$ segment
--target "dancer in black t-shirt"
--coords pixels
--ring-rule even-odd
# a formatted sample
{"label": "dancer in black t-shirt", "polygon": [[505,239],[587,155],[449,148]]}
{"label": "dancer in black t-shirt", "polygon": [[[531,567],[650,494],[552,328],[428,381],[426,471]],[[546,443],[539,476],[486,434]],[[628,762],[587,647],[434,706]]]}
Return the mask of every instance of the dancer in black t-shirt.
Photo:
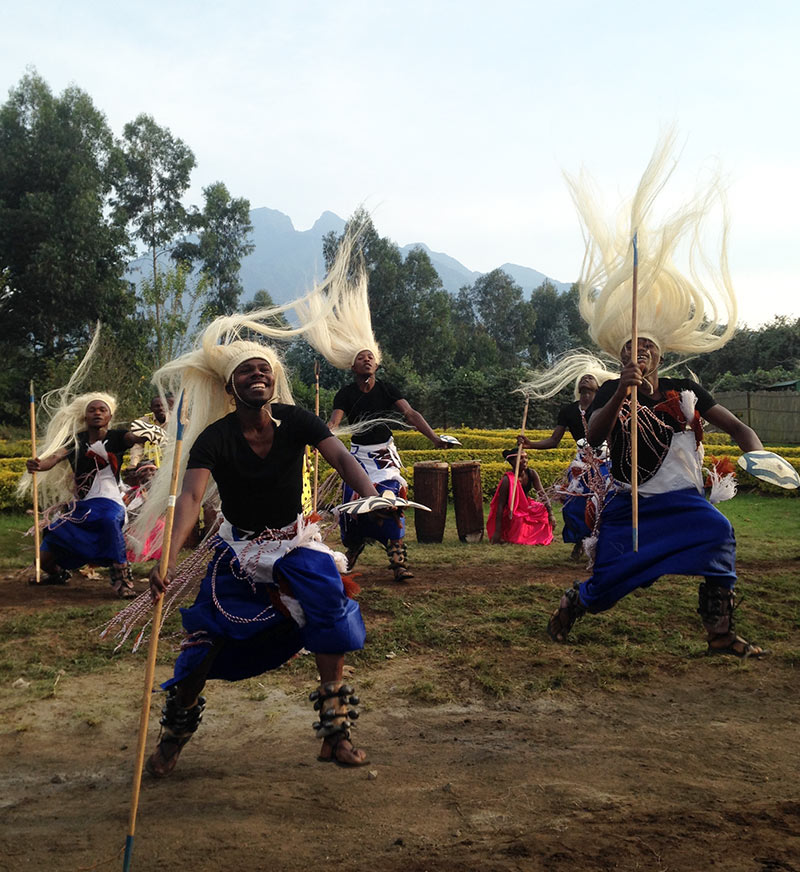
{"label": "dancer in black t-shirt", "polygon": [[[335,430],[346,416],[350,425],[362,425],[351,437],[351,452],[380,492],[388,489],[405,498],[407,491],[407,483],[401,472],[401,462],[395,446],[391,430],[386,422],[387,416],[399,411],[407,422],[425,436],[438,448],[448,448],[450,444],[439,438],[422,415],[414,409],[394,386],[375,378],[378,363],[375,353],[367,348],[358,352],[351,368],[356,381],[337,391],[328,427]],[[405,520],[402,513],[385,518],[343,515],[340,520],[341,539],[347,550],[348,565],[351,570],[368,541],[379,541],[384,545],[395,581],[403,582],[414,577],[408,566],[405,538]],[[343,499],[347,501],[358,495],[346,486]],[[369,426],[370,420],[376,420],[375,425]]]}

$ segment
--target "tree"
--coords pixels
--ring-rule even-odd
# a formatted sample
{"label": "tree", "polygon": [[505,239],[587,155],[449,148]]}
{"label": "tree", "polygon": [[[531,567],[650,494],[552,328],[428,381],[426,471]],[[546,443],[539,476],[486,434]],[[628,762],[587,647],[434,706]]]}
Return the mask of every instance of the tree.
{"label": "tree", "polygon": [[[139,288],[141,299],[148,311],[160,314],[161,351],[154,349],[153,370],[189,349],[190,330],[198,302],[207,292],[209,280],[202,274],[194,274],[189,264],[177,263],[172,267],[157,273],[154,281],[149,278],[142,279]],[[144,316],[152,337],[156,327],[154,315]]]}
{"label": "tree", "polygon": [[230,314],[235,310],[243,289],[240,281],[239,274],[242,258],[253,251],[254,246],[249,239],[253,229],[249,216],[250,204],[246,198],[232,198],[225,184],[219,181],[203,189],[205,201],[203,212],[195,212],[190,223],[198,232],[198,242],[185,241],[175,247],[173,258],[198,263],[208,283],[207,299],[203,311],[203,320],[210,320],[219,315]]}
{"label": "tree", "polygon": [[4,365],[0,383],[7,418],[19,413],[30,377],[37,381],[39,390],[51,387],[61,364],[81,354],[98,319],[113,325],[132,314],[134,300],[122,279],[129,242],[123,224],[109,214],[111,192],[123,169],[122,158],[104,117],[84,91],[72,85],[56,96],[36,71],[30,71],[10,93],[8,101],[0,108],[0,266],[4,270],[0,306],[4,338],[0,342]]}
{"label": "tree", "polygon": [[568,292],[560,293],[552,283],[546,281],[532,292],[530,304],[537,315],[532,335],[532,345],[533,363],[549,364],[557,357],[577,347],[593,347],[585,324],[580,316],[578,305],[578,286],[574,283]]}
{"label": "tree", "polygon": [[[398,360],[405,356],[414,368],[421,371],[434,367],[448,366],[454,353],[456,342],[451,320],[451,296],[442,288],[442,283],[426,252],[420,248],[413,248],[405,258],[396,243],[379,235],[368,213],[361,208],[349,219],[345,233],[356,227],[359,231],[359,249],[363,255],[368,273],[370,307],[373,330],[385,356]],[[330,232],[323,240],[323,251],[327,267],[331,265],[342,237]]]}
{"label": "tree", "polygon": [[[152,283],[156,286],[158,278],[158,255],[166,250],[187,228],[188,218],[181,199],[188,187],[191,173],[196,164],[193,152],[182,140],[175,138],[167,128],[160,127],[150,115],[140,114],[134,121],[125,125],[123,132],[123,148],[125,172],[120,181],[115,205],[119,219],[132,225],[134,236],[144,243],[152,258]],[[163,361],[161,312],[157,302],[154,312],[158,361]]]}
{"label": "tree", "polygon": [[463,288],[458,297],[462,319],[472,318],[475,332],[479,334],[481,326],[496,345],[499,365],[503,367],[513,367],[521,363],[528,363],[531,359],[531,346],[533,342],[533,332],[536,321],[536,314],[530,303],[524,300],[522,288],[504,271],[497,269],[478,278],[473,285]]}

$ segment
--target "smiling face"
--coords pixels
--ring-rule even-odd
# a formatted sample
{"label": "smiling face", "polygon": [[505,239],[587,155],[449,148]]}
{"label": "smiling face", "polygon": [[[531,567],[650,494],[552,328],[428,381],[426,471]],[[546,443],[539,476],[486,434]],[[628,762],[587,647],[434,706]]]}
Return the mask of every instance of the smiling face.
{"label": "smiling face", "polygon": [[100,400],[93,400],[87,405],[85,413],[85,421],[87,428],[102,429],[108,428],[112,415],[111,411],[106,403]]}
{"label": "smiling face", "polygon": [[[644,374],[648,374],[656,371],[660,362],[661,357],[658,345],[650,339],[645,337],[638,338],[638,347],[637,360]],[[620,354],[621,363],[625,366],[631,361],[631,341],[629,340],[623,347]]]}
{"label": "smiling face", "polygon": [[376,373],[377,365],[373,352],[366,349],[359,352],[354,361],[352,368],[353,373],[357,376],[368,378]]}
{"label": "smiling face", "polygon": [[272,397],[274,389],[274,374],[271,366],[266,360],[258,358],[250,358],[237,366],[226,389],[245,404],[252,407],[264,406]]}

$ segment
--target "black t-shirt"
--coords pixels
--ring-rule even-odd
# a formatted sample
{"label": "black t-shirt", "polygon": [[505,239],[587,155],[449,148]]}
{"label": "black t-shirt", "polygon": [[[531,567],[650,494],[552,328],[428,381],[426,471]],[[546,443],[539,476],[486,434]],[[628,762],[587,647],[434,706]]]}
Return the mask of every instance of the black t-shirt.
{"label": "black t-shirt", "polygon": [[[356,383],[352,383],[340,389],[335,396],[333,407],[343,411],[351,425],[375,417],[384,417],[393,410],[395,402],[404,398],[397,388],[390,384],[376,379],[373,388],[367,392],[362,392]],[[381,423],[361,432],[354,434],[351,441],[356,444],[363,445],[379,444],[388,441],[392,434],[389,426]]]}
{"label": "black t-shirt", "polygon": [[[639,483],[643,483],[653,477],[660,467],[675,432],[681,432],[687,428],[687,423],[680,417],[676,407],[676,395],[685,390],[691,390],[697,398],[695,409],[702,416],[716,404],[712,394],[690,379],[659,377],[659,391],[662,396],[657,401],[640,389],[637,393],[639,409],[639,426],[638,453]],[[609,448],[613,477],[628,484],[631,480],[630,445],[630,401],[628,397],[624,402],[610,435]],[[619,386],[619,379],[606,381],[598,390],[593,402],[587,411],[587,416],[606,405]],[[673,398],[668,397],[668,392],[673,392]]]}
{"label": "black t-shirt", "polygon": [[[575,401],[559,408],[556,425],[561,426],[568,430],[576,441],[586,438],[586,434],[580,408],[579,401]],[[588,419],[588,410],[587,412],[587,421]]]}
{"label": "black t-shirt", "polygon": [[196,439],[190,450],[187,469],[209,469],[219,489],[223,516],[235,526],[247,531],[260,532],[266,528],[280,528],[295,521],[302,508],[302,465],[306,445],[315,446],[332,435],[320,418],[296,406],[274,403],[271,407],[272,417],[280,421],[279,427],[273,422],[274,434],[272,448],[265,458],[258,457],[244,437],[236,412],[231,413],[207,427]]}
{"label": "black t-shirt", "polygon": [[[75,476],[77,496],[82,499],[91,487],[98,468],[98,461],[91,457],[86,456],[89,445],[89,435],[86,430],[77,434],[77,453],[74,445],[67,453],[66,458],[73,470]],[[127,448],[124,441],[127,430],[122,428],[108,429],[105,437],[102,441],[110,458],[110,465],[118,482],[119,480],[123,457]]]}

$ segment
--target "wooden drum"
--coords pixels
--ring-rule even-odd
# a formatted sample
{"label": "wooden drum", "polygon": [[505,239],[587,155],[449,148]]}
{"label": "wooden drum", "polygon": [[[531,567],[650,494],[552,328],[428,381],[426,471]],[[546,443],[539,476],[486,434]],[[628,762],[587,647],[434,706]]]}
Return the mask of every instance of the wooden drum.
{"label": "wooden drum", "polygon": [[476,461],[453,463],[451,467],[453,496],[455,510],[457,531],[460,541],[468,543],[476,543],[482,541],[484,528],[484,519],[483,498],[481,482],[480,463]]}
{"label": "wooden drum", "polygon": [[418,509],[414,511],[414,523],[417,541],[421,543],[441,543],[443,539],[447,511],[449,466],[445,462],[427,461],[414,464],[414,500],[432,509],[429,513]]}

